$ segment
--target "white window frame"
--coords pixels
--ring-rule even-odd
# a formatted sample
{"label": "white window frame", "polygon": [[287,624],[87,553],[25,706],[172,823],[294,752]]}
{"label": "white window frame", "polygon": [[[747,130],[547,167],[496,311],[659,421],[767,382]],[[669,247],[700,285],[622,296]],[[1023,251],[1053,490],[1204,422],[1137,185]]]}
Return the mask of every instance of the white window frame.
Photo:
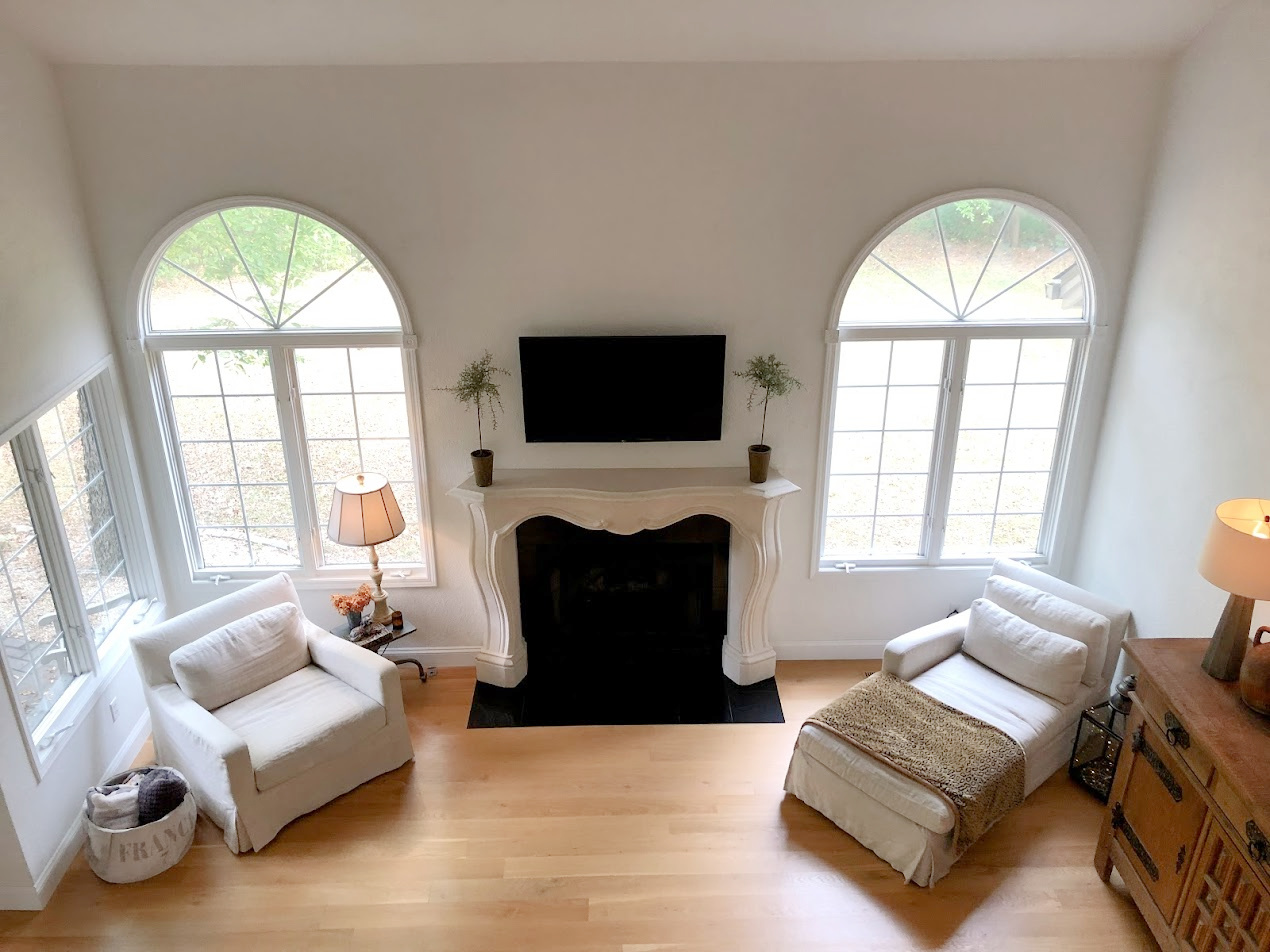
{"label": "white window frame", "polygon": [[[142,267],[135,278],[139,348],[144,352],[152,394],[164,446],[165,464],[175,497],[190,577],[193,582],[252,581],[286,571],[300,587],[364,581],[367,569],[362,564],[320,565],[323,526],[313,504],[313,484],[305,442],[298,384],[294,371],[294,351],[308,347],[390,347],[400,349],[421,541],[422,564],[383,564],[395,587],[435,587],[436,563],[427,483],[422,411],[416,351],[418,344],[402,294],[380,257],[354,232],[318,210],[289,200],[263,196],[234,196],[202,204],[178,216],[156,235],[142,256]],[[148,295],[156,270],[169,244],[185,229],[206,216],[242,206],[263,206],[286,210],[317,220],[353,244],[376,270],[390,292],[401,323],[400,329],[338,330],[281,330],[194,332],[151,331]],[[201,563],[191,497],[181,459],[179,436],[162,360],[166,351],[268,349],[276,399],[279,405],[281,439],[292,499],[301,565],[292,567],[206,567]]]}
{"label": "white window frame", "polygon": [[[1071,508],[1074,492],[1072,477],[1082,421],[1095,418],[1087,379],[1092,351],[1099,328],[1099,272],[1087,239],[1071,219],[1049,203],[1028,194],[1006,189],[968,189],[936,196],[896,216],[870,238],[852,262],[837,289],[825,334],[826,360],[822,392],[817,494],[811,560],[811,576],[859,571],[989,566],[997,556],[942,557],[941,552],[952,483],[954,458],[970,341],[977,339],[1071,339],[1073,343],[1037,551],[1010,556],[1040,567],[1054,563],[1069,534],[1062,515]],[[844,300],[855,276],[881,242],[896,229],[916,217],[945,204],[975,198],[997,199],[1024,205],[1047,215],[1066,235],[1082,273],[1086,297],[1085,318],[1071,321],[1048,320],[1023,323],[952,321],[946,323],[839,325]],[[823,555],[828,512],[833,421],[838,382],[841,343],[865,340],[947,340],[933,443],[926,516],[922,532],[922,555],[908,558],[858,558],[847,562]]]}
{"label": "white window frame", "polygon": [[[128,658],[130,633],[163,611],[154,550],[137,485],[136,468],[113,359],[108,357],[93,366],[69,385],[0,434],[0,445],[12,443],[16,463],[26,471],[22,484],[68,650],[80,672],[36,727],[29,731],[5,658],[0,654],[0,670],[15,719],[19,722],[26,752],[35,776],[41,780],[58,754],[64,749],[75,726]],[[134,601],[100,645],[96,643],[53,488],[42,443],[34,431],[39,419],[80,388],[88,391],[96,434]]]}

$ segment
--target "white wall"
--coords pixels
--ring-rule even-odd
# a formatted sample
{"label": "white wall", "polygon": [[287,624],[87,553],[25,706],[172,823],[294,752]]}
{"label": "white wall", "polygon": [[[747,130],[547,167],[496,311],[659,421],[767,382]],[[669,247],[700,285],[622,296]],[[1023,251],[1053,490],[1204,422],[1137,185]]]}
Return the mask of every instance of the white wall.
{"label": "white wall", "polygon": [[[0,433],[59,393],[111,352],[111,336],[84,222],[57,90],[50,70],[15,39],[0,30],[0,338],[4,354],[0,376]],[[74,731],[41,780],[32,769],[22,740],[22,728],[7,698],[0,692],[0,907],[37,907],[60,875],[62,861],[74,854],[60,849],[69,830],[76,827],[85,792],[129,744],[129,735],[144,722],[144,705],[130,660],[110,683],[103,686],[96,705],[81,716]],[[104,706],[116,693],[120,699],[120,719],[113,722]]]}
{"label": "white wall", "polygon": [[[785,655],[878,655],[886,638],[969,602],[985,571],[895,572],[809,578],[825,329],[835,288],[854,254],[892,216],[930,196],[970,186],[1001,186],[1033,193],[1065,210],[1088,235],[1103,274],[1104,317],[1118,318],[1137,236],[1167,69],[1163,62],[1085,62],[811,65],[505,66],[331,69],[60,68],[59,75],[109,309],[120,335],[137,333],[130,281],[146,243],[174,216],[206,200],[236,194],[272,194],[311,204],[350,226],[378,251],[401,286],[421,339],[420,365],[440,585],[392,595],[424,628],[419,645],[476,645],[483,639],[480,604],[468,564],[469,525],[461,507],[444,493],[466,476],[473,420],[434,387],[451,383],[461,365],[489,347],[507,367],[516,367],[516,337],[523,333],[672,331],[728,333],[730,366],[757,352],[777,351],[803,377],[808,389],[774,408],[769,432],[776,465],[805,489],[784,510],[785,565],[774,598],[773,639]],[[532,447],[523,443],[517,380],[511,381],[505,419],[491,441],[500,467],[741,465],[758,428],[735,381],[730,387],[722,443]],[[212,594],[188,583],[144,372],[132,357],[130,395],[169,593],[180,605]],[[309,594],[307,607],[317,619],[337,621],[322,592]]]}
{"label": "white wall", "polygon": [[1225,498],[1270,495],[1270,434],[1263,421],[1270,394],[1266,372],[1270,350],[1270,309],[1266,278],[1270,255],[1270,183],[1266,161],[1270,148],[1270,6],[1262,2],[1237,2],[1194,43],[1179,63],[1110,398],[1077,569],[1077,579],[1132,607],[1142,636],[1208,637],[1227,595],[1202,579],[1195,568],[1213,508]]}

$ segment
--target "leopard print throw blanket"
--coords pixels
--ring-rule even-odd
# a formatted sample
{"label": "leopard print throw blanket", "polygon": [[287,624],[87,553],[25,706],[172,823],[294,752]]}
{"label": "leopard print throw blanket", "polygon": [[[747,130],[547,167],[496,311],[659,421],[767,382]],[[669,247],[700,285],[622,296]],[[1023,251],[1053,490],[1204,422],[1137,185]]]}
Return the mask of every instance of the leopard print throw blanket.
{"label": "leopard print throw blanket", "polygon": [[958,857],[1011,808],[1023,801],[1025,758],[1022,746],[999,729],[930,697],[910,684],[885,672],[872,675],[808,718],[807,723],[817,725],[933,790],[952,806],[957,821],[953,833]]}

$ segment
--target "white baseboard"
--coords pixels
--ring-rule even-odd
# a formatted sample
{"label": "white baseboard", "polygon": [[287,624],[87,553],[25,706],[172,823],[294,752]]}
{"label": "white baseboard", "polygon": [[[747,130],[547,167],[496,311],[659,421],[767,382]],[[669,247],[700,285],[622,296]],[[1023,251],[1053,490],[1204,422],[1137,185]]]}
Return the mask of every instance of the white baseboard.
{"label": "white baseboard", "polygon": [[0,910],[9,911],[38,911],[43,909],[45,904],[41,900],[35,888],[31,887],[0,887]]}
{"label": "white baseboard", "polygon": [[396,648],[390,647],[383,654],[389,660],[414,659],[424,666],[447,667],[475,667],[476,654],[482,649],[478,647],[404,647]]}
{"label": "white baseboard", "polygon": [[817,641],[815,642],[788,642],[772,644],[776,651],[778,660],[881,660],[887,641],[841,641],[837,642]]}
{"label": "white baseboard", "polygon": [[[0,906],[0,908],[27,908],[39,910],[46,906],[85,841],[79,814],[62,839],[49,862],[36,880],[32,895],[36,904],[32,906]],[[149,737],[152,728],[148,709],[142,715],[107,768],[102,775],[103,779],[126,770],[131,765]]]}

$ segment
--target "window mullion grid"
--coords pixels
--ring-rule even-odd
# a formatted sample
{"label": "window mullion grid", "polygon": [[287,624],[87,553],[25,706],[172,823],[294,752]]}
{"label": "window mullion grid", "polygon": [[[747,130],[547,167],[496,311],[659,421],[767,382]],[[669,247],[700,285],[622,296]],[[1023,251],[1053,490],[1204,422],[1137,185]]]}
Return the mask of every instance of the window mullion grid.
{"label": "window mullion grid", "polygon": [[[197,528],[197,522],[185,462],[166,365],[162,351],[151,351],[148,355],[156,405],[160,416],[161,428],[167,447],[166,457],[169,463],[169,474],[176,491],[179,518],[182,522],[190,563],[196,571],[206,568]],[[181,348],[177,353],[194,353]],[[213,359],[217,359],[213,350]]]}
{"label": "window mullion grid", "polygon": [[875,483],[872,518],[870,528],[870,539],[869,552],[872,557],[876,544],[876,533],[878,514],[878,505],[880,493],[880,484],[882,477],[882,461],[886,444],[887,426],[887,412],[890,401],[892,371],[894,362],[894,345],[892,341],[888,350],[886,381],[883,397],[881,428],[879,435],[878,456],[877,466],[875,470]]}
{"label": "window mullion grid", "polygon": [[1088,338],[1073,338],[1061,413],[1055,436],[1055,443],[1051,460],[1042,523],[1038,537],[1038,552],[1053,556],[1055,527],[1063,491],[1063,487],[1073,436],[1073,424],[1078,398],[1078,383],[1083,377],[1082,370],[1088,347]]}
{"label": "window mullion grid", "polygon": [[279,410],[279,419],[285,465],[289,477],[293,514],[298,539],[308,540],[306,544],[297,545],[304,574],[313,574],[322,563],[320,539],[317,534],[316,507],[304,433],[302,411],[295,367],[295,347],[272,347],[270,351],[276,403]]}
{"label": "window mullion grid", "polygon": [[240,503],[241,523],[247,547],[247,551],[250,567],[255,568],[255,557],[250,526],[248,524],[244,495],[242,491],[242,479],[238,462],[236,444],[230,418],[220,358],[220,351],[214,351],[213,356],[217,377],[217,383],[229,441],[228,446],[234,471],[235,487]]}
{"label": "window mullion grid", "polygon": [[55,610],[61,626],[73,672],[81,675],[95,670],[97,660],[95,641],[75,568],[73,555],[53,489],[51,478],[37,426],[32,426],[16,435],[11,442],[36,535],[33,542],[43,559]]}
{"label": "window mullion grid", "polygon": [[941,407],[939,416],[935,463],[927,509],[926,543],[925,554],[927,563],[937,564],[943,560],[943,545],[948,516],[959,431],[959,427],[970,341],[965,339],[951,339],[946,342],[947,348]]}
{"label": "window mullion grid", "polygon": [[114,513],[114,518],[134,598],[157,595],[159,586],[152,570],[153,564],[146,546],[147,530],[141,517],[137,498],[126,490],[130,483],[128,474],[137,472],[130,451],[113,376],[103,373],[95,377],[85,386],[101,455],[106,483]]}
{"label": "window mullion grid", "polygon": [[1005,438],[1003,442],[1000,466],[997,474],[998,478],[992,513],[992,520],[988,543],[988,552],[992,553],[995,549],[994,542],[996,525],[1000,512],[1000,506],[1002,487],[1006,470],[1006,458],[1008,453],[1013,415],[1013,409],[1017,398],[1019,383],[1018,379],[1023,348],[1020,340],[1016,358],[1016,363],[1012,379],[1010,399],[1006,417]]}

